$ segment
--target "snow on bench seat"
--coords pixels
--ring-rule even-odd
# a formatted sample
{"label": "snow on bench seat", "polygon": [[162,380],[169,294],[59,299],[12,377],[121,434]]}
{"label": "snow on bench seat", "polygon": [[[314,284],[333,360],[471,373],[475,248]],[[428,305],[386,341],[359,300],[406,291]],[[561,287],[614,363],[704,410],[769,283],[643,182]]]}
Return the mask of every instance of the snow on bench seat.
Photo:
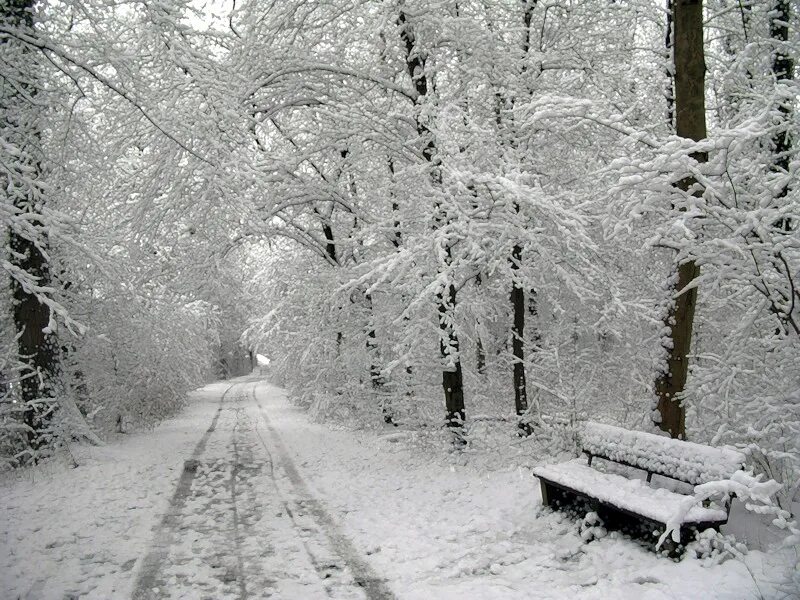
{"label": "snow on bench seat", "polygon": [[[587,465],[583,459],[581,458],[559,464],[534,468],[533,473],[538,477],[568,488],[617,508],[635,513],[657,522],[665,524],[678,513],[687,496],[662,489],[649,487],[644,481],[637,479],[629,479],[620,475],[601,472]],[[683,518],[682,524],[726,522],[727,518],[726,510],[697,506],[693,506]]]}
{"label": "snow on bench seat", "polygon": [[745,462],[745,455],[733,449],[712,447],[644,432],[628,430],[609,425],[591,422],[586,422],[579,434],[584,452],[597,456],[696,485],[713,481],[729,479],[736,471],[740,470]]}

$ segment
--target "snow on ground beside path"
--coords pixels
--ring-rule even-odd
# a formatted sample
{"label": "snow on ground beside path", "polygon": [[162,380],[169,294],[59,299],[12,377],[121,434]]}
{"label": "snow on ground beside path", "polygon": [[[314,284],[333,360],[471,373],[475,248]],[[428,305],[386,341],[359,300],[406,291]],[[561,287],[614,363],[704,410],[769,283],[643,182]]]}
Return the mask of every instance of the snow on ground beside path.
{"label": "snow on ground beside path", "polygon": [[73,448],[80,467],[53,473],[27,472],[23,479],[0,482],[0,598],[42,600],[85,597],[107,600],[129,597],[132,578],[137,561],[146,551],[152,539],[152,531],[168,505],[185,460],[210,422],[220,396],[228,386],[225,382],[211,385],[193,394],[189,407],[178,417],[163,423],[151,432],[121,437],[105,446]]}
{"label": "snow on ground beside path", "polygon": [[[357,571],[378,573],[399,600],[500,599],[774,599],[795,597],[779,591],[775,584],[787,576],[790,554],[751,552],[744,563],[734,560],[706,568],[696,559],[673,563],[613,534],[588,544],[581,540],[574,520],[540,507],[538,484],[526,469],[487,469],[480,457],[426,452],[403,442],[403,433],[341,431],[310,422],[307,415],[290,405],[280,389],[243,378],[248,383],[219,404],[231,382],[216,383],[195,393],[185,413],[150,432],[123,437],[105,447],[75,449],[80,467],[0,482],[0,600],[88,598],[110,600],[131,598],[134,588],[154,598],[252,598],[271,597],[292,600],[359,598],[363,593],[352,583]],[[176,502],[185,459],[197,460],[183,500]],[[220,422],[200,453],[195,452],[216,413]]]}
{"label": "snow on ground beside path", "polygon": [[574,520],[542,508],[538,482],[526,470],[488,471],[473,465],[433,458],[397,442],[403,436],[370,432],[334,431],[323,425],[309,423],[306,415],[289,405],[281,389],[265,386],[258,394],[276,428],[317,495],[325,500],[360,549],[369,555],[375,569],[387,576],[398,597],[410,600],[482,599],[660,599],[665,598],[704,599],[793,598],[791,590],[775,588],[787,578],[791,552],[778,556],[751,551],[744,563],[734,560],[706,568],[693,558],[677,563],[655,555],[634,542],[612,535],[588,544],[581,541]]}

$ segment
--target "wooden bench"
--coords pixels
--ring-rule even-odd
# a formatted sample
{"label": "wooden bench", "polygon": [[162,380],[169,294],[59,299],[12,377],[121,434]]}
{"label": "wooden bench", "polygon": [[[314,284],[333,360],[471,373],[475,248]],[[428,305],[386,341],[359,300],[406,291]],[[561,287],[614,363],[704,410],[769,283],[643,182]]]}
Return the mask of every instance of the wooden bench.
{"label": "wooden bench", "polygon": [[[701,530],[711,527],[717,529],[728,520],[730,503],[695,505],[686,511],[687,499],[693,497],[693,485],[728,479],[745,465],[744,454],[731,449],[717,448],[597,423],[587,422],[580,431],[581,449],[588,459],[580,458],[560,464],[538,467],[532,470],[540,481],[543,504],[556,508],[575,505],[577,501],[590,505],[608,527],[659,536],[671,522],[675,526],[676,515],[685,512],[678,520],[681,537],[691,529]],[[652,486],[654,476],[660,476],[662,487]],[[600,466],[594,459],[602,459]]]}

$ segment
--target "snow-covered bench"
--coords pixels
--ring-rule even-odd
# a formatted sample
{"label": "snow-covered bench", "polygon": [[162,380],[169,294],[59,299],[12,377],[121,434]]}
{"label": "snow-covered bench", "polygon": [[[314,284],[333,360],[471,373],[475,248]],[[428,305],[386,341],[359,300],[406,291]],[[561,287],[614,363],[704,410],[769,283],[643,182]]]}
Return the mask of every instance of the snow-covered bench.
{"label": "snow-covered bench", "polygon": [[[687,511],[694,485],[729,479],[744,466],[745,458],[743,454],[732,449],[717,448],[602,424],[589,422],[584,425],[580,433],[582,449],[589,459],[580,458],[563,463],[535,468],[533,472],[540,480],[543,503],[556,508],[562,505],[574,505],[576,498],[588,502],[612,528],[630,529],[631,520],[652,533],[662,533],[667,526],[688,529],[716,528],[727,522],[730,505],[694,505]],[[682,483],[670,486],[679,490],[651,487],[654,474]],[[604,472],[592,466],[594,457],[604,459]],[[636,478],[637,473],[641,476],[646,472],[646,479]],[[612,463],[626,467],[615,467]]]}

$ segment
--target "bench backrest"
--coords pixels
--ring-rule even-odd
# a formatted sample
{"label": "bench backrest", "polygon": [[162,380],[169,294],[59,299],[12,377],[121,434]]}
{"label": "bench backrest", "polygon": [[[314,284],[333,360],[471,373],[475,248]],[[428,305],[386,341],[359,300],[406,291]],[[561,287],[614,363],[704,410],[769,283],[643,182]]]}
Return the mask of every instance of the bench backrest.
{"label": "bench backrest", "polygon": [[581,441],[584,452],[596,456],[695,485],[712,481],[728,479],[744,465],[745,457],[742,453],[732,449],[712,447],[644,432],[629,430],[609,425],[591,422],[586,422],[581,432]]}

